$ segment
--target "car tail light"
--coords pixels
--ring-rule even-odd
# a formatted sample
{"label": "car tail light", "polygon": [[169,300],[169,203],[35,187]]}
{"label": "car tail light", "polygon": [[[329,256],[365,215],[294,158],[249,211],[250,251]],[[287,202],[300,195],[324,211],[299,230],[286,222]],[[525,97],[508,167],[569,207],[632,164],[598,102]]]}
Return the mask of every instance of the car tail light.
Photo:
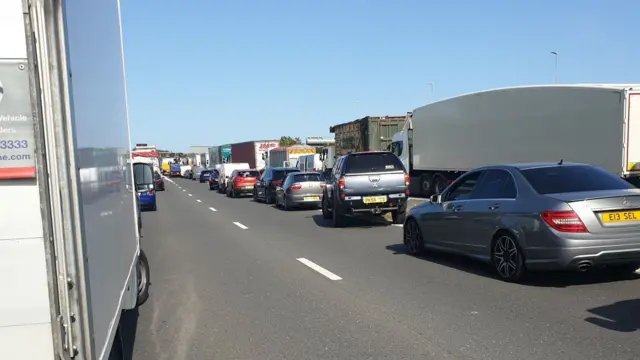
{"label": "car tail light", "polygon": [[271,184],[275,186],[278,186],[282,184],[282,180],[274,180],[270,182],[272,183]]}
{"label": "car tail light", "polygon": [[404,174],[405,186],[407,186],[407,188],[410,184],[410,176],[408,174]]}
{"label": "car tail light", "polygon": [[147,191],[148,196],[149,195],[153,195],[153,191],[154,190],[150,189],[148,190]]}
{"label": "car tail light", "polygon": [[290,190],[300,190],[302,188],[301,184],[297,183],[290,185]]}
{"label": "car tail light", "polygon": [[323,184],[322,182],[320,185],[320,188],[324,188],[325,186],[324,182]]}
{"label": "car tail light", "polygon": [[345,186],[345,180],[344,178],[340,178],[338,181],[338,186],[340,190],[344,190]]}
{"label": "car tail light", "polygon": [[583,233],[589,232],[579,217],[574,211],[570,210],[568,211],[546,211],[541,213],[541,217],[544,222],[549,226],[555,230],[560,232]]}

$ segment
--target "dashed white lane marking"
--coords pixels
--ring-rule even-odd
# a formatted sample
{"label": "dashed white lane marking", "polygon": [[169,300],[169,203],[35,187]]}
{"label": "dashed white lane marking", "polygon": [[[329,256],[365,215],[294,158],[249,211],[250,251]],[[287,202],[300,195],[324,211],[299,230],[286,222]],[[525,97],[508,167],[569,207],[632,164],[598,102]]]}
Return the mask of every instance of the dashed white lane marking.
{"label": "dashed white lane marking", "polygon": [[184,189],[181,191],[186,192],[186,189]]}
{"label": "dashed white lane marking", "polygon": [[343,279],[339,276],[320,266],[305,258],[298,258],[296,260],[307,266],[317,272],[321,274],[329,279],[334,281],[341,280]]}
{"label": "dashed white lane marking", "polygon": [[248,229],[248,227],[239,222],[233,222],[233,224],[244,230]]}
{"label": "dashed white lane marking", "polygon": [[212,212],[216,212],[217,210],[215,208],[211,207],[208,209],[212,211]]}
{"label": "dashed white lane marking", "polygon": [[198,202],[201,202],[201,200],[199,199],[195,200]]}
{"label": "dashed white lane marking", "polygon": [[392,224],[392,226],[399,227],[403,227],[403,224]]}
{"label": "dashed white lane marking", "polygon": [[192,194],[188,194],[188,196],[192,197],[193,195]]}

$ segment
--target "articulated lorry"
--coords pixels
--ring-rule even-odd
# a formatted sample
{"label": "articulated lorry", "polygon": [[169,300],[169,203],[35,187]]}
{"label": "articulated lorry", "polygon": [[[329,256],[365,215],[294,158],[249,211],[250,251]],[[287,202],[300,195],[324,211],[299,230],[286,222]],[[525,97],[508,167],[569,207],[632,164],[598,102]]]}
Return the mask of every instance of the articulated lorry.
{"label": "articulated lorry", "polygon": [[638,176],[640,172],[640,85],[588,85],[558,85],[503,88],[464,95],[436,102],[416,109],[407,116],[409,120],[403,131],[394,134],[391,150],[399,156],[417,187],[412,187],[412,194],[426,197],[442,191],[449,183],[468,170],[485,165],[533,162],[577,162],[593,164],[624,178],[637,185]]}
{"label": "articulated lorry", "polygon": [[90,1],[23,0],[1,0],[0,5],[0,190],[0,282],[2,286],[0,300],[0,359],[52,360],[57,359],[122,359],[124,340],[120,325],[123,312],[136,309],[148,296],[148,264],[140,246],[140,233],[136,191],[132,170],[119,4],[118,0]]}

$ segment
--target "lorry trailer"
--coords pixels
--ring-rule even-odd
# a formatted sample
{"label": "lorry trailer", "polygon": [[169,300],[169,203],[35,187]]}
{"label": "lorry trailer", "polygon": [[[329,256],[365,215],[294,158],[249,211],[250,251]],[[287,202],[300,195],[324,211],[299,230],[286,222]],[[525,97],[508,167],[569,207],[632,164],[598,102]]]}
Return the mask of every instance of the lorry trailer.
{"label": "lorry trailer", "polygon": [[93,2],[42,0],[2,0],[0,6],[2,40],[0,44],[0,142],[15,146],[0,148],[0,215],[0,282],[2,289],[0,300],[0,359],[52,360],[57,359],[123,359],[123,333],[119,328],[123,311],[134,309],[146,300],[148,293],[148,269],[146,258],[140,247],[138,206],[133,176],[121,31],[119,2],[115,0]]}
{"label": "lorry trailer", "polygon": [[305,145],[294,145],[286,147],[279,147],[273,148],[264,154],[266,165],[266,167],[294,167],[297,163],[298,158],[303,155],[316,154],[316,147]]}
{"label": "lorry trailer", "polygon": [[400,116],[368,116],[352,121],[332,126],[329,129],[331,133],[335,134],[335,155],[342,156],[352,152],[384,150],[388,150],[391,144],[393,135],[403,129],[407,119],[405,115]]}
{"label": "lorry trailer", "polygon": [[276,148],[278,145],[278,140],[262,140],[260,141],[250,141],[232,144],[231,149],[232,159],[234,163],[248,163],[250,168],[260,170],[265,168],[266,164],[263,156],[270,150]]}
{"label": "lorry trailer", "polygon": [[497,89],[468,94],[432,103],[414,110],[405,129],[393,136],[392,151],[400,157],[413,180],[419,180],[418,192],[425,197],[441,192],[449,183],[468,170],[485,165],[536,162],[576,162],[593,164],[635,183],[640,173],[640,85],[606,85],[583,84],[577,85],[562,85],[528,86]]}

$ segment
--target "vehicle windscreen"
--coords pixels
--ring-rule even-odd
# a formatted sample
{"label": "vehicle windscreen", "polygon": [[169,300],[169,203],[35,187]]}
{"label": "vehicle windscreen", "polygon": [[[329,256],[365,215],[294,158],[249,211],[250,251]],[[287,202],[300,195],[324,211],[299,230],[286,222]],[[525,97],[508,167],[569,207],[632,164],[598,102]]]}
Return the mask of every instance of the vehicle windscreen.
{"label": "vehicle windscreen", "polygon": [[293,180],[295,182],[301,182],[318,181],[322,181],[320,174],[295,174]]}
{"label": "vehicle windscreen", "polygon": [[298,169],[288,169],[286,170],[280,170],[274,171],[273,176],[273,180],[282,180],[288,174],[292,172],[296,172],[300,170]]}
{"label": "vehicle windscreen", "polygon": [[259,175],[258,171],[251,170],[249,171],[238,171],[237,175],[236,176],[240,178],[247,178],[254,177],[258,177]]}
{"label": "vehicle windscreen", "polygon": [[561,165],[557,166],[522,170],[521,172],[535,191],[542,195],[549,194],[611,190],[634,189],[633,185],[620,178],[613,175],[599,168],[588,166],[576,166],[578,165],[564,166]]}
{"label": "vehicle windscreen", "polygon": [[151,166],[147,164],[134,164],[133,169],[135,188],[139,191],[146,190],[149,184],[153,184],[154,180],[153,179],[153,172]]}
{"label": "vehicle windscreen", "polygon": [[404,171],[404,167],[398,157],[391,153],[367,153],[363,154],[355,154],[347,157],[345,165],[345,174],[352,174],[372,172],[381,172]]}

